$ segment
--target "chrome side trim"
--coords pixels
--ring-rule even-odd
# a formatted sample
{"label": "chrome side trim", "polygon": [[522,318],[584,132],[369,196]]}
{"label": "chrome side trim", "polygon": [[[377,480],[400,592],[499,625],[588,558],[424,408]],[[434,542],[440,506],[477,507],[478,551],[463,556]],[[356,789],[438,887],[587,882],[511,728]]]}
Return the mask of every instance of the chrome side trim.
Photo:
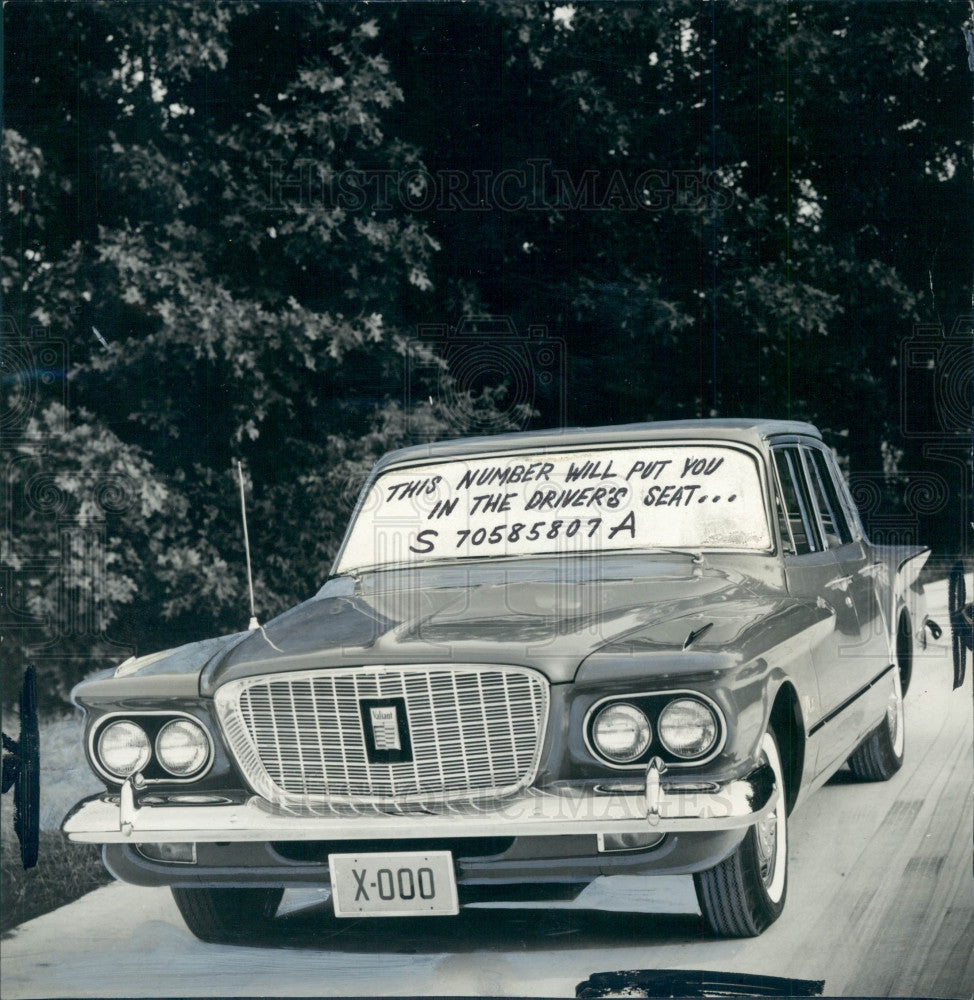
{"label": "chrome side trim", "polygon": [[852,695],[822,717],[809,729],[808,734],[811,737],[853,704],[857,700],[868,692],[896,667],[896,663],[891,663],[878,673],[874,678]]}

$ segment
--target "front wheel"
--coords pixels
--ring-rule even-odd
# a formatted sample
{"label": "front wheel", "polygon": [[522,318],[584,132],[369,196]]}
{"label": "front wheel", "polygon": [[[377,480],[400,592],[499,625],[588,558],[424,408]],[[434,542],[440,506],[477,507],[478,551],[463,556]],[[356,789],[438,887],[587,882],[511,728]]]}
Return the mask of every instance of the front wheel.
{"label": "front wheel", "polygon": [[200,888],[188,889],[172,888],[171,892],[184,921],[195,936],[204,941],[215,943],[232,943],[258,936],[269,929],[283,895],[283,888]]}
{"label": "front wheel", "polygon": [[774,735],[769,731],[762,739],[761,751],[774,772],[776,786],[780,792],[777,806],[767,817],[751,827],[735,853],[713,868],[694,875],[694,882],[699,905],[706,921],[717,936],[732,937],[751,937],[759,935],[778,918],[784,907],[787,885],[787,823],[784,782],[780,755]]}
{"label": "front wheel", "polygon": [[905,739],[904,709],[899,670],[894,669],[890,672],[892,679],[886,713],[882,721],[848,759],[848,763],[854,775],[861,781],[887,781],[901,768],[904,759]]}

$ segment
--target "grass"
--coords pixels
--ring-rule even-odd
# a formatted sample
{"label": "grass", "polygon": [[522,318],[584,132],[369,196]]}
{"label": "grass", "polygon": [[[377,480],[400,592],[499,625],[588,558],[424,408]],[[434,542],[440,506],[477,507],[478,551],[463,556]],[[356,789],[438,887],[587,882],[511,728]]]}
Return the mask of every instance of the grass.
{"label": "grass", "polygon": [[56,909],[113,880],[102,865],[100,848],[96,845],[71,843],[60,832],[42,831],[40,835],[38,865],[26,872],[22,867],[17,837],[14,832],[12,822],[5,823],[0,848],[0,931],[5,932],[23,922]]}

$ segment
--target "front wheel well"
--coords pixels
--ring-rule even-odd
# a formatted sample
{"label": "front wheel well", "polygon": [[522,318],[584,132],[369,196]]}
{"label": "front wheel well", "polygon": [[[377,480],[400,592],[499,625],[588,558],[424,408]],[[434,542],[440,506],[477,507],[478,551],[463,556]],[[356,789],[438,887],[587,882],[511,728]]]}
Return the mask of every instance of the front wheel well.
{"label": "front wheel well", "polygon": [[788,813],[792,811],[797,800],[803,774],[805,751],[805,730],[802,718],[798,696],[793,686],[785,681],[778,690],[769,718],[769,728],[774,731],[781,756],[785,782],[785,800]]}

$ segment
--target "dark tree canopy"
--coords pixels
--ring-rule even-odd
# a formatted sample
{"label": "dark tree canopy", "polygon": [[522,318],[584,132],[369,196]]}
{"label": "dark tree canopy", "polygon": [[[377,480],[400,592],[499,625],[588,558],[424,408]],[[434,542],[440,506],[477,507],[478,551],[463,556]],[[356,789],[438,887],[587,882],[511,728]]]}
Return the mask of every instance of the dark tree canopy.
{"label": "dark tree canopy", "polygon": [[[401,444],[470,431],[457,415],[474,413],[488,429],[716,415],[812,419],[853,469],[882,476],[895,511],[915,471],[930,464],[901,380],[900,355],[916,324],[949,326],[970,308],[970,85],[957,4],[717,2],[462,4],[187,3],[8,3],[5,8],[3,284],[6,340],[4,453],[8,523],[1,552],[10,624],[2,650],[15,680],[28,650],[60,689],[103,662],[246,623],[245,586],[233,461],[246,465],[259,611],[264,618],[311,594],[326,574],[363,475],[376,456]],[[425,329],[480,314],[507,316],[519,332],[546,327],[560,362],[529,391],[490,369],[468,384],[455,381],[442,360],[444,335]],[[928,542],[958,548],[963,494],[922,523]]]}

